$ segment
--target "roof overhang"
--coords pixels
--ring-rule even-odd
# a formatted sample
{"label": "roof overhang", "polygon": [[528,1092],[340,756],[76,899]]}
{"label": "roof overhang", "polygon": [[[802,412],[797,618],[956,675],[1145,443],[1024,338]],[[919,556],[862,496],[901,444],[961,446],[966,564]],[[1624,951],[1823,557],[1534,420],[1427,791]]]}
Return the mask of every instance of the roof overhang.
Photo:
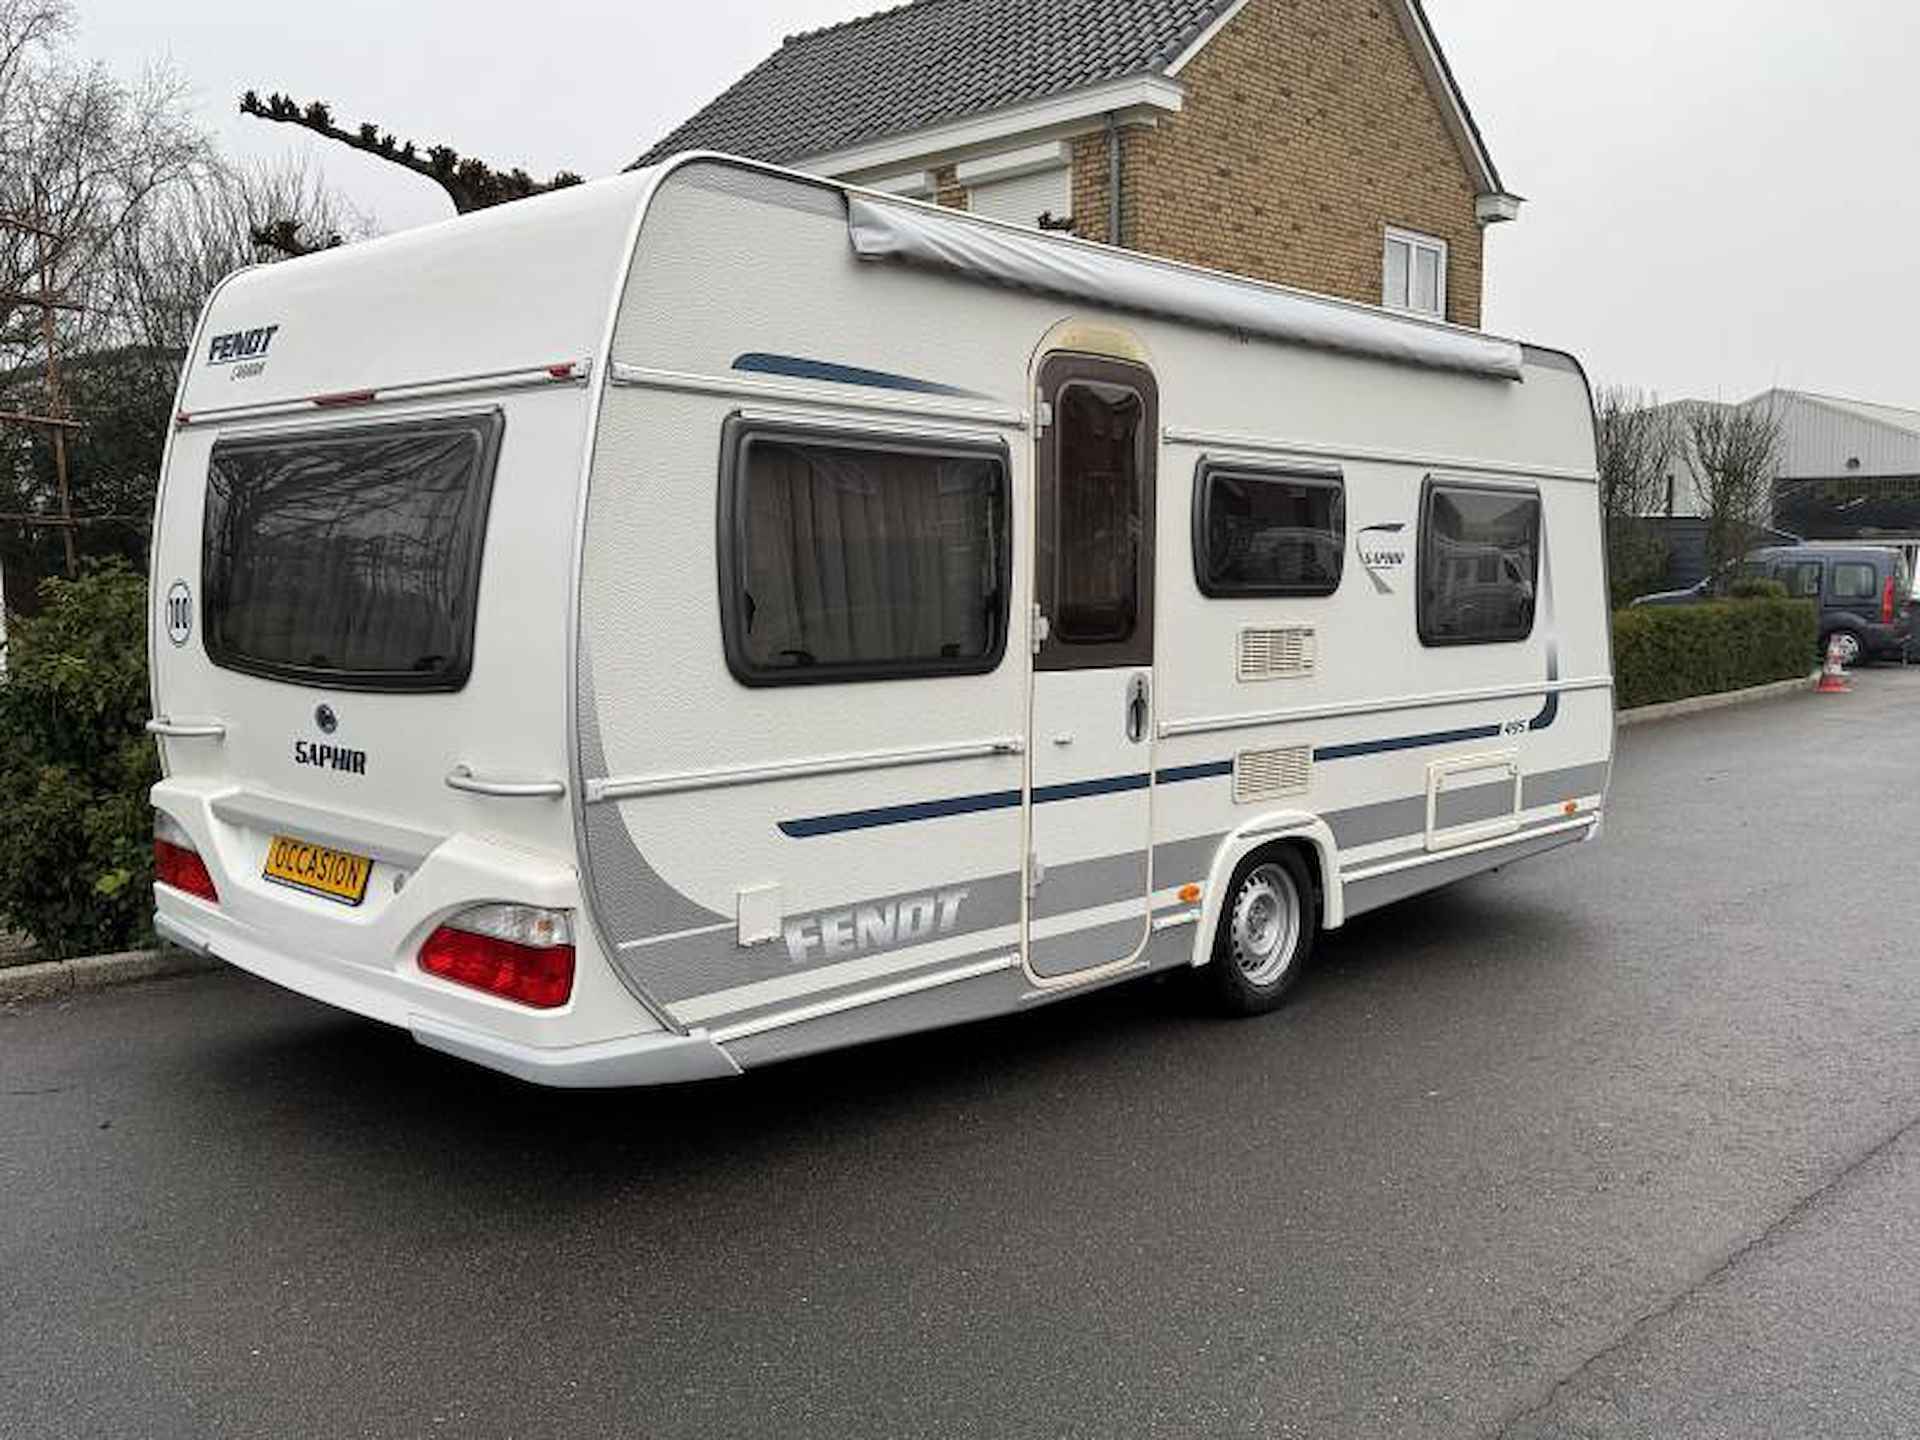
{"label": "roof overhang", "polygon": [[1178,82],[1154,73],[1113,81],[1041,100],[979,113],[955,121],[792,161],[790,168],[836,178],[855,180],[915,168],[930,168],[963,160],[982,150],[1004,148],[1009,141],[1034,144],[1100,128],[1110,114],[1132,123],[1151,119],[1156,113],[1177,113],[1183,108],[1185,91]]}
{"label": "roof overhang", "polygon": [[1483,225],[1517,219],[1522,198],[1507,192],[1420,0],[1391,0],[1416,62],[1422,72],[1468,170],[1476,192],[1476,214]]}
{"label": "roof overhang", "polygon": [[[1241,11],[1249,0],[1232,0],[1162,71],[1112,81],[1040,100],[984,112],[941,124],[787,162],[794,169],[864,183],[962,161],[1016,142],[1027,146],[1101,128],[1111,114],[1123,123],[1151,123],[1154,115],[1180,113],[1186,92],[1177,76]],[[1465,165],[1476,195],[1476,217],[1483,226],[1517,220],[1524,199],[1507,191],[1419,0],[1387,0],[1404,32],[1412,54]]]}

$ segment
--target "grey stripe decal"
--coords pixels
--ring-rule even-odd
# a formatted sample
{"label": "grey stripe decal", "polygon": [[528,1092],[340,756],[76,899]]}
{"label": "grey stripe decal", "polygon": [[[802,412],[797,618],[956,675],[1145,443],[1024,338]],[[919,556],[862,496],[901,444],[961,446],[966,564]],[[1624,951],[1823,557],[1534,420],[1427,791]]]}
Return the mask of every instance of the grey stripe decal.
{"label": "grey stripe decal", "polygon": [[1044,880],[1036,889],[1030,909],[1033,919],[1045,919],[1137,897],[1144,901],[1147,891],[1147,852],[1143,850],[1047,869]]}
{"label": "grey stripe decal", "polygon": [[1583,839],[1590,831],[1575,829],[1537,837],[1514,844],[1458,856],[1364,880],[1347,882],[1345,916],[1350,919],[1398,900]]}
{"label": "grey stripe decal", "polygon": [[[632,982],[663,1003],[672,1004],[754,982],[800,973],[852,957],[814,953],[797,965],[783,942],[741,948],[731,918],[698,906],[665,884],[640,857],[616,805],[588,811],[595,900],[621,941],[714,923],[720,928],[656,946],[616,953],[615,960]],[[1146,892],[1142,851],[1052,866],[1034,899],[1035,918],[1049,918]],[[1325,814],[1341,849],[1396,839],[1424,840],[1425,800],[1415,796]],[[1016,871],[935,886],[969,891],[944,939],[1019,924],[1022,876]],[[1154,847],[1154,883],[1159,889],[1207,879],[1223,833],[1161,842]],[[1596,792],[1605,784],[1607,766],[1598,764],[1536,775],[1525,780],[1523,801],[1529,808]],[[1085,931],[1036,942],[1038,973],[1059,974],[1116,958],[1125,945],[1100,955]],[[849,898],[790,914],[789,920],[879,906],[925,892]],[[926,942],[897,936],[893,942],[858,951],[861,958],[889,954]],[[582,719],[582,762],[599,761],[598,734]],[[692,923],[667,924],[661,915],[690,911]],[[1140,922],[1120,922],[1133,928],[1136,941]]]}
{"label": "grey stripe decal", "polygon": [[1516,791],[1512,781],[1479,785],[1443,793],[1437,797],[1435,805],[1435,825],[1437,830],[1446,830],[1514,814]]}
{"label": "grey stripe decal", "polygon": [[1036,992],[1019,969],[990,974],[728,1042],[723,1048],[744,1069],[821,1051],[1000,1015],[1016,1009],[1075,997],[1183,964],[1189,956],[1190,931],[1185,928],[1155,933],[1143,956],[1144,964],[1084,985]]}
{"label": "grey stripe decal", "polygon": [[1031,946],[1029,962],[1035,974],[1048,978],[1056,978],[1115,962],[1133,954],[1149,931],[1148,918],[1144,904],[1137,916],[1035,940]]}
{"label": "grey stripe decal", "polygon": [[1529,809],[1556,802],[1604,793],[1609,773],[1609,765],[1603,762],[1534,774],[1524,778],[1522,788],[1522,808]]}

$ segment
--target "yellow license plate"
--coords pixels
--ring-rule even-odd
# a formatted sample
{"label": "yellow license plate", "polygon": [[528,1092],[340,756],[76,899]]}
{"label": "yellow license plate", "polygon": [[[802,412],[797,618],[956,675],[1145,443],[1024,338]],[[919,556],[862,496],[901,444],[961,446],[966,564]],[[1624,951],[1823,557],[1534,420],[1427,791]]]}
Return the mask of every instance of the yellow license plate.
{"label": "yellow license plate", "polygon": [[263,872],[264,879],[353,906],[359,905],[364,898],[373,862],[369,858],[286,836],[274,836],[270,843]]}

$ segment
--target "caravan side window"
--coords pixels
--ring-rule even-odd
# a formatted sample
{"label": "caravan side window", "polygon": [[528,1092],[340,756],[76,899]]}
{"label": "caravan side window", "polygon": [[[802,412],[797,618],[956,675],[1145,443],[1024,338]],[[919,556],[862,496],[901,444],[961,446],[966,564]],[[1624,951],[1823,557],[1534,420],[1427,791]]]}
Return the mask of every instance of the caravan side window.
{"label": "caravan side window", "polygon": [[1010,536],[1008,471],[1005,447],[751,424],[737,417],[726,427],[720,520],[721,604],[726,657],[731,671],[746,685],[769,685],[983,673],[996,668],[1004,652],[1008,625]]}
{"label": "caravan side window", "polygon": [[1342,576],[1345,542],[1344,488],[1339,471],[1279,470],[1203,458],[1196,471],[1192,533],[1195,573],[1199,589],[1207,596],[1326,596],[1336,592]]}
{"label": "caravan side window", "polygon": [[1423,498],[1418,583],[1417,622],[1421,642],[1429,646],[1520,641],[1530,636],[1535,618],[1542,506],[1537,492],[1428,480]]}

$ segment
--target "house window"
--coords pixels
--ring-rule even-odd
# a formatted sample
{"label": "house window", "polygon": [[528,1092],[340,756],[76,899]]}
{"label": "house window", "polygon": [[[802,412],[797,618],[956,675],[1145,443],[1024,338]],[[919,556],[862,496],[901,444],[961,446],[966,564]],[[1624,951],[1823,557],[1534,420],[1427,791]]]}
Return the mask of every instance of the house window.
{"label": "house window", "polygon": [[735,677],[752,686],[989,672],[999,664],[1006,642],[1010,532],[1006,452],[998,447],[753,425],[738,418],[728,424],[721,498],[721,601],[725,654]]}
{"label": "house window", "polygon": [[1065,142],[1055,142],[961,162],[954,171],[957,182],[967,188],[969,212],[1029,227],[1039,227],[1044,217],[1048,225],[1057,228],[1072,216],[1071,152]]}
{"label": "house window", "polygon": [[1417,624],[1420,641],[1427,646],[1519,641],[1528,638],[1534,626],[1542,503],[1534,491],[1428,481],[1423,505],[1419,557]]}
{"label": "house window", "polygon": [[1411,232],[1388,229],[1385,237],[1383,303],[1389,308],[1439,319],[1445,319],[1446,307],[1448,249],[1445,241]]}
{"label": "house window", "polygon": [[1342,574],[1345,538],[1343,482],[1338,472],[1289,472],[1203,459],[1195,478],[1194,559],[1198,587],[1207,596],[1327,596],[1338,588]]}

